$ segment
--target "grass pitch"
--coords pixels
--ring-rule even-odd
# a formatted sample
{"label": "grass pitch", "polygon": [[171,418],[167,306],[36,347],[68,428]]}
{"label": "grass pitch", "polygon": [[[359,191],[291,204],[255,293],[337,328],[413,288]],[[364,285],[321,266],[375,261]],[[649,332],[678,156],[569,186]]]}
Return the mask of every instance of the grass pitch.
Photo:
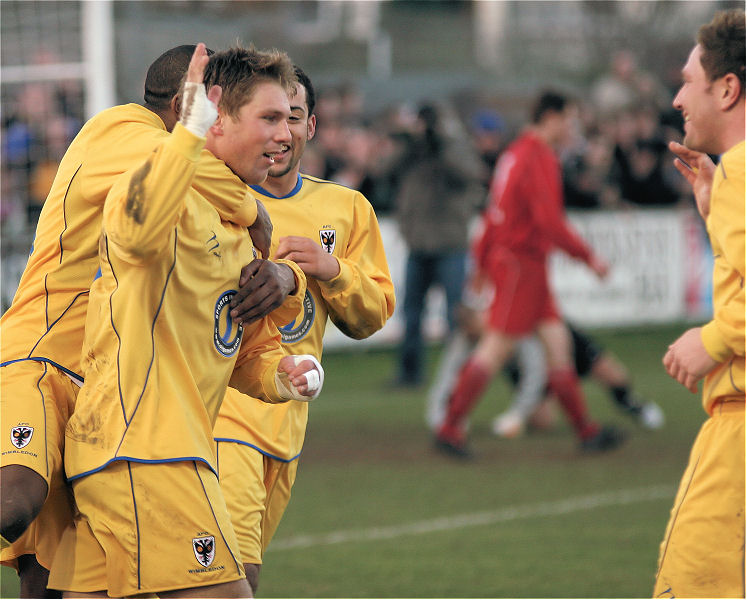
{"label": "grass pitch", "polygon": [[[325,356],[325,392],[311,407],[307,439],[289,508],[265,557],[258,598],[627,598],[650,597],[659,546],[677,486],[696,432],[705,418],[699,399],[668,378],[660,364],[665,349],[687,326],[679,325],[593,331],[594,337],[626,363],[638,393],[661,404],[668,421],[661,431],[644,430],[618,410],[604,390],[589,380],[584,385],[590,410],[599,420],[625,428],[629,438],[622,448],[600,456],[581,455],[570,429],[562,418],[554,430],[511,440],[496,439],[489,431],[491,418],[508,405],[509,389],[503,379],[496,379],[473,415],[470,441],[477,455],[473,462],[458,462],[435,453],[423,416],[426,390],[390,390],[385,386],[395,373],[393,351],[331,352]],[[17,597],[17,582],[13,573],[3,568],[2,597]],[[441,348],[429,350],[429,372],[434,370]]]}

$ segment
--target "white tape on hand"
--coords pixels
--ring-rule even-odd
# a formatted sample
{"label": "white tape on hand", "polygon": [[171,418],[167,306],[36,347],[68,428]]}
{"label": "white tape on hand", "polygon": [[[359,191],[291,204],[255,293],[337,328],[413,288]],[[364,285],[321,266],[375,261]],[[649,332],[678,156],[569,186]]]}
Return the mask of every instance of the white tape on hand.
{"label": "white tape on hand", "polygon": [[311,355],[290,355],[296,366],[307,359],[313,363],[313,368],[305,372],[308,391],[313,392],[311,396],[305,396],[300,394],[297,389],[289,380],[287,373],[275,372],[275,381],[278,394],[283,398],[306,402],[316,399],[321,392],[324,380],[324,371],[321,365],[315,357]]}
{"label": "white tape on hand", "polygon": [[202,83],[186,82],[184,85],[183,95],[181,105],[180,123],[192,133],[199,137],[204,137],[209,129],[215,122],[218,116],[217,110],[214,104],[207,97],[205,87]]}
{"label": "white tape on hand", "polygon": [[307,388],[309,392],[314,392],[318,389],[320,382],[320,378],[316,370],[311,370],[306,373],[307,384]]}

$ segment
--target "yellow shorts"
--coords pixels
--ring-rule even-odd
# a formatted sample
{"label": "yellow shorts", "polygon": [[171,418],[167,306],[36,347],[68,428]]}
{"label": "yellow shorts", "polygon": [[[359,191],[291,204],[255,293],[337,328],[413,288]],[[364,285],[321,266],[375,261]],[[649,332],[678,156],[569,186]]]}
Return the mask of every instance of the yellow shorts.
{"label": "yellow shorts", "polygon": [[41,565],[49,569],[63,531],[72,520],[71,497],[64,476],[62,456],[65,426],[74,406],[79,388],[64,372],[47,363],[28,360],[12,363],[0,368],[0,421],[3,430],[0,436],[0,466],[21,465],[30,469],[44,478],[49,487],[47,498],[41,512],[20,538],[0,554],[2,565],[17,568],[17,557],[26,554],[34,554]]}
{"label": "yellow shorts", "polygon": [[102,470],[73,481],[73,489],[78,510],[74,525],[66,529],[51,569],[49,584],[51,589],[75,592],[108,591],[110,596],[119,597],[212,585],[240,580],[245,577],[236,539],[216,476],[203,462],[136,463],[125,461],[115,461]]}
{"label": "yellow shorts", "polygon": [[267,456],[250,446],[238,442],[216,442],[216,450],[220,483],[239,543],[242,559],[245,564],[261,564],[263,555],[271,540],[281,520],[289,501],[298,466],[298,460],[283,461]]}
{"label": "yellow shorts", "polygon": [[745,402],[718,403],[712,416],[703,425],[694,443],[688,465],[679,487],[659,555],[659,565],[653,596],[657,598],[686,598],[745,597],[744,570],[745,544]]}

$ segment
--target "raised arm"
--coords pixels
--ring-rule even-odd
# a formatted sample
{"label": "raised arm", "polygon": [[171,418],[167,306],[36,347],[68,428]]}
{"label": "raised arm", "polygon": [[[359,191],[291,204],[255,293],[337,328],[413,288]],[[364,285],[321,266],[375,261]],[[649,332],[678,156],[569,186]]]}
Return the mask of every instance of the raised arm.
{"label": "raised arm", "polygon": [[220,99],[220,89],[216,86],[206,95],[202,81],[207,58],[204,44],[198,44],[189,67],[181,117],[173,132],[139,165],[119,177],[108,194],[104,209],[104,228],[111,247],[125,259],[135,263],[148,261],[168,245],[172,231],[180,216],[195,173],[200,154],[205,142],[205,134],[217,115],[215,104]]}

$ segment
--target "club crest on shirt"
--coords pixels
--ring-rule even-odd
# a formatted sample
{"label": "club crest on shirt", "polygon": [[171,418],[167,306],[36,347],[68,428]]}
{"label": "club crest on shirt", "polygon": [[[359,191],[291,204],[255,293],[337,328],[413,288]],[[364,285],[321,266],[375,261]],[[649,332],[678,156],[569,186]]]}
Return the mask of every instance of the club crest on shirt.
{"label": "club crest on shirt", "polygon": [[303,302],[303,311],[299,318],[279,329],[281,336],[281,343],[286,344],[293,343],[298,341],[305,337],[311,328],[315,320],[315,304],[314,299],[307,288]]}
{"label": "club crest on shirt", "polygon": [[19,425],[11,428],[11,440],[14,446],[20,449],[28,445],[33,435],[34,429],[33,427]]}
{"label": "club crest on shirt", "polygon": [[332,229],[323,229],[319,231],[320,239],[321,244],[323,248],[327,253],[332,254],[335,248],[336,242],[336,230]]}
{"label": "club crest on shirt", "polygon": [[215,306],[214,317],[214,343],[217,350],[224,356],[228,357],[233,355],[238,349],[240,345],[243,332],[243,327],[239,324],[234,324],[229,313],[231,309],[230,305],[230,301],[237,291],[230,290],[223,293],[218,299]]}
{"label": "club crest on shirt", "polygon": [[193,538],[192,543],[194,554],[199,564],[205,567],[209,567],[212,563],[215,557],[215,536],[200,536],[202,537]]}

